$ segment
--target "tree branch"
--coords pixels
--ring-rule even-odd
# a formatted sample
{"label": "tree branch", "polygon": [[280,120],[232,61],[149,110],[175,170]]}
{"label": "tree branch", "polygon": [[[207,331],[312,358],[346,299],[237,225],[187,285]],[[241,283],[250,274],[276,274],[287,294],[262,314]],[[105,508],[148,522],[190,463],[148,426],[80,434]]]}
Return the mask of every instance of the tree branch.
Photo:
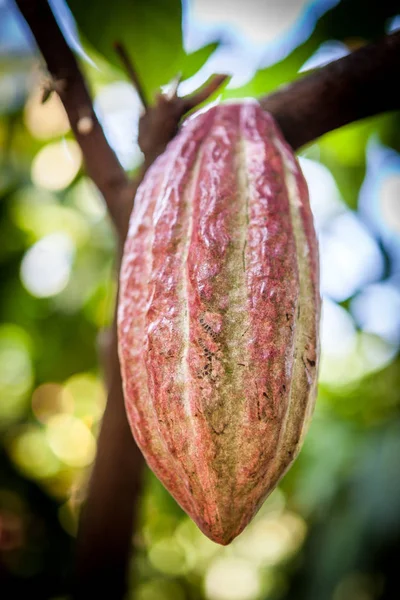
{"label": "tree branch", "polygon": [[400,70],[400,31],[383,38],[379,42],[362,47],[345,57],[333,62],[261,99],[259,104],[274,116],[286,138],[293,148],[297,149],[328,132],[352,122],[384,112],[400,109],[400,87],[398,82]]}
{"label": "tree branch", "polygon": [[133,201],[128,179],[114,152],[109,145],[93,109],[92,101],[84,79],[80,71],[76,58],[66,42],[47,1],[43,0],[16,0],[16,4],[27,22],[46,63],[48,71],[53,79],[55,88],[59,94],[68,116],[72,130],[82,151],[88,173],[104,197],[110,216],[119,232],[127,217],[127,205]]}
{"label": "tree branch", "polygon": [[[132,546],[132,536],[134,531],[141,489],[144,460],[134,440],[126,417],[117,346],[116,313],[114,323],[109,333],[110,339],[105,342],[103,361],[108,391],[107,403],[98,440],[96,458],[90,478],[88,493],[81,512],[76,554],[76,566],[73,584],[73,600],[111,598],[118,600],[123,598],[128,587],[127,577]],[[118,263],[119,265],[122,252],[121,246]]]}
{"label": "tree branch", "polygon": [[177,96],[176,90],[172,95],[166,94],[158,94],[155,105],[148,108],[148,109],[141,119],[139,125],[139,144],[145,156],[144,166],[146,170],[164,150],[169,141],[175,136],[178,130],[180,122],[186,113],[195,108],[211,96],[226,80],[229,76],[222,74],[218,74],[211,77],[206,84],[189,96],[181,97]]}
{"label": "tree branch", "polygon": [[203,85],[198,89],[189,95],[182,98],[183,110],[184,113],[188,112],[209,98],[209,96],[213,93],[222,85],[226,82],[229,77],[230,76],[223,74],[213,76]]}

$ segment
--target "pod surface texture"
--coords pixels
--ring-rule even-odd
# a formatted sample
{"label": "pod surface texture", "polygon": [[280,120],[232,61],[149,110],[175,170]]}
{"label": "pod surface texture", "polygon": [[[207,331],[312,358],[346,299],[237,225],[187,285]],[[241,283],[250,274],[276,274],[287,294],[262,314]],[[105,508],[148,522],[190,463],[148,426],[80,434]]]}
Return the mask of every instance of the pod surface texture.
{"label": "pod surface texture", "polygon": [[149,169],[138,190],[125,245],[120,280],[118,319],[119,352],[127,415],[133,435],[151,469],[201,530],[216,543],[228,544],[244,529],[297,456],[315,404],[319,345],[318,336],[320,312],[318,249],[306,183],[292,149],[288,146],[273,119],[254,102],[218,105],[189,118],[166,150]]}

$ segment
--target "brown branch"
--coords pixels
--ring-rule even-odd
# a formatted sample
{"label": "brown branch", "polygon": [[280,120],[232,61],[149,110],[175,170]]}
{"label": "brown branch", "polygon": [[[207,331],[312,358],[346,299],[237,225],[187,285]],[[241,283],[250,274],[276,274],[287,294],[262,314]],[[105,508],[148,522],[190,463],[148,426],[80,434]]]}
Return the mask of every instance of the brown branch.
{"label": "brown branch", "polygon": [[150,107],[140,120],[139,127],[139,144],[144,154],[145,158],[144,166],[146,170],[152,163],[164,150],[167,144],[177,133],[180,121],[184,117],[186,113],[195,108],[211,96],[226,80],[229,76],[217,74],[211,77],[209,81],[197,91],[190,95],[185,97],[180,97],[175,94],[158,94],[155,105]]}
{"label": "brown branch", "polygon": [[[76,570],[74,579],[73,600],[86,600],[90,598],[112,598],[118,600],[123,599],[128,587],[127,577],[139,500],[142,486],[143,458],[134,440],[126,417],[117,347],[116,314],[115,321],[103,350],[103,361],[108,391],[108,397],[98,441],[96,458],[90,480],[86,499],[81,515],[77,543]],[[121,247],[118,261],[120,265]]]}
{"label": "brown branch", "polygon": [[202,86],[197,90],[191,94],[182,98],[183,108],[184,113],[188,112],[206,100],[226,82],[229,78],[229,76],[225,74],[217,74],[219,75],[214,75]]}
{"label": "brown branch", "polygon": [[128,54],[123,44],[119,42],[114,43],[114,47],[121,60],[122,63],[128,75],[138,94],[142,104],[145,110],[149,109],[148,108],[148,104],[145,92],[139,77],[131,59]]}
{"label": "brown branch", "polygon": [[60,96],[68,116],[73,131],[82,151],[88,173],[104,197],[110,215],[118,231],[127,217],[126,205],[131,201],[131,191],[128,179],[113,150],[108,143],[93,109],[92,101],[89,92],[74,55],[63,36],[48,3],[44,0],[16,0],[16,4],[27,22],[46,63],[49,72],[54,82],[54,86]]}
{"label": "brown branch", "polygon": [[333,62],[261,99],[260,103],[263,108],[273,114],[289,143],[295,150],[328,132],[355,121],[384,112],[400,109],[400,87],[398,83],[400,68],[400,32],[395,32],[376,43],[365,46],[345,57]]}

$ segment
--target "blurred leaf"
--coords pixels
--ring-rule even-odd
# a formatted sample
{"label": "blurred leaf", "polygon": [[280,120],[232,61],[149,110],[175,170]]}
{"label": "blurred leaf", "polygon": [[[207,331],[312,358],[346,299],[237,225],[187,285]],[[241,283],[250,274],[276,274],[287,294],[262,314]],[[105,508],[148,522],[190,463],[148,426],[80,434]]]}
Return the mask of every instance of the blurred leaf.
{"label": "blurred leaf", "polygon": [[[354,435],[354,451],[348,462],[348,471],[340,477],[336,476],[330,481],[336,489],[327,506],[314,519],[298,571],[292,579],[283,600],[310,600],[326,598],[341,598],[348,600],[359,598],[371,598],[394,599],[399,597],[397,566],[391,573],[391,563],[399,551],[400,517],[400,485],[398,475],[398,459],[400,448],[400,424],[398,418],[392,417],[389,421],[376,428],[363,430],[362,435]],[[334,590],[339,590],[343,583],[351,577],[363,574],[368,583],[364,592],[340,594],[333,594]],[[385,586],[393,586],[393,595],[377,593],[374,589],[378,575],[386,575],[386,569],[393,579],[384,581]],[[325,455],[317,457],[322,463]],[[318,505],[318,495],[314,501]]]}
{"label": "blurred leaf", "polygon": [[113,65],[121,69],[120,61],[114,49],[115,41],[123,44],[137,72],[146,94],[150,99],[159,87],[167,83],[179,73],[183,73],[183,78],[191,77],[201,67],[218,45],[210,44],[188,55],[184,50],[181,27],[182,9],[180,0],[152,0],[131,2],[131,0],[114,0],[112,6],[105,0],[94,1],[68,0],[68,3],[84,37],[94,49],[105,57]]}
{"label": "blurred leaf", "polygon": [[371,136],[377,134],[385,139],[392,125],[392,114],[384,114],[359,121],[347,125],[329,133],[320,138],[319,143],[321,149],[325,154],[329,153],[334,156],[336,160],[345,166],[360,166],[365,164],[365,152],[366,146]]}
{"label": "blurred leaf", "polygon": [[182,75],[182,80],[186,79],[194,74],[201,69],[211,55],[218,47],[219,43],[218,42],[214,42],[204,46],[197,50],[191,53],[186,55],[182,62],[183,65],[180,71]]}
{"label": "blurred leaf", "polygon": [[31,340],[28,334],[21,328],[13,324],[2,324],[0,327],[0,428],[5,428],[8,424],[14,420],[18,420],[26,411],[28,403],[28,394],[31,388],[33,382],[34,376],[31,359]]}
{"label": "blurred leaf", "polygon": [[396,360],[380,372],[369,375],[362,379],[357,385],[344,390],[342,393],[336,393],[331,389],[324,387],[321,390],[325,399],[329,401],[330,404],[338,414],[345,418],[358,420],[360,423],[369,424],[386,418],[393,412],[399,411],[400,403],[400,360],[398,357]]}

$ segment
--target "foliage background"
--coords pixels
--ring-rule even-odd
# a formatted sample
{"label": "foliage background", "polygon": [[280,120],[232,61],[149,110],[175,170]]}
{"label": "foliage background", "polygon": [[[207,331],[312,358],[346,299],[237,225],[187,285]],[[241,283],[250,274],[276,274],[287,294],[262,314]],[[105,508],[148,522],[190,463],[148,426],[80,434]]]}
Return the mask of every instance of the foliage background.
{"label": "foliage background", "polygon": [[[259,600],[263,599],[362,600],[400,598],[397,568],[400,546],[400,418],[399,414],[400,278],[400,166],[399,113],[391,113],[354,124],[328,134],[299,153],[309,185],[321,250],[323,309],[320,388],[314,420],[299,459],[246,531],[226,549],[212,543],[201,534],[150,472],[146,472],[138,530],[133,537],[135,552],[131,570],[132,596],[140,600]],[[82,169],[80,153],[55,93],[42,105],[44,77],[38,57],[11,0],[0,0],[0,585],[5,597],[66,598],[77,518],[87,476],[95,454],[97,434],[105,399],[96,350],[100,331],[111,322],[115,292],[113,261],[116,242],[101,199]],[[139,101],[119,66],[111,44],[122,40],[132,56],[150,102],[158,86],[165,86],[178,72],[182,74],[181,92],[188,92],[216,71],[233,75],[221,98],[257,96],[400,26],[395,2],[368,2],[368,11],[361,0],[268,2],[253,0],[246,3],[198,0],[182,4],[177,0],[127,1],[99,2],[68,0],[81,32],[79,43],[71,14],[61,0],[51,1],[71,45],[77,50],[94,93],[96,109],[110,140],[125,168],[133,173],[142,159],[136,143]]]}

